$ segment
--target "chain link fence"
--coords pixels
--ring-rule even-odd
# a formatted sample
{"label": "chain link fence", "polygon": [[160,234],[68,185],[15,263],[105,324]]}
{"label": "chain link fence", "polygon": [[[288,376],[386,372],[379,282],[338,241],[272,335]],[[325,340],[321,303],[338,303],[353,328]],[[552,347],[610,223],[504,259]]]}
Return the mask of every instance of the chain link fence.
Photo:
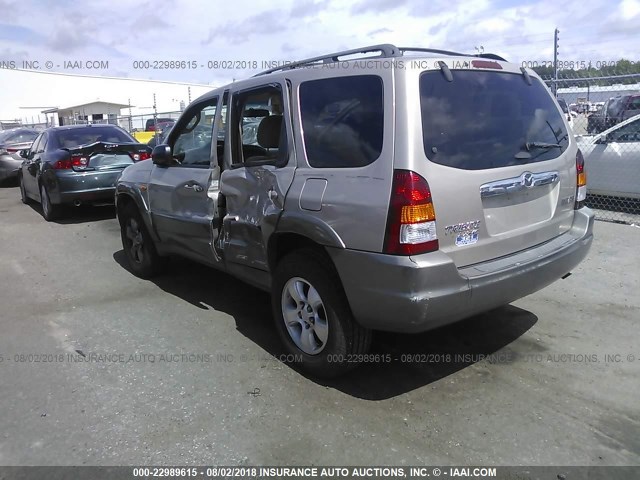
{"label": "chain link fence", "polygon": [[623,70],[618,74],[612,74],[611,70],[584,69],[580,70],[562,70],[556,77],[548,72],[539,72],[556,96],[568,119],[579,146],[584,156],[587,175],[587,205],[595,210],[596,219],[640,225],[640,73],[628,73]]}

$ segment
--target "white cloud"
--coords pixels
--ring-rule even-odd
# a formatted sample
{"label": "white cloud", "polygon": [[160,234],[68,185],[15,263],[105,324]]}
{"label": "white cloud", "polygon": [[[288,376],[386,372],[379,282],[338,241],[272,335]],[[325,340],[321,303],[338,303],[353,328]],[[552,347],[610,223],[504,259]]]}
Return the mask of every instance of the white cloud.
{"label": "white cloud", "polygon": [[[10,11],[11,25],[2,29],[0,18],[0,51],[4,61],[30,59],[62,66],[64,60],[101,60],[110,62],[105,71],[66,72],[213,84],[218,85],[257,73],[247,65],[257,65],[257,71],[265,68],[263,62],[294,60],[330,52],[379,43],[447,49],[473,53],[481,44],[487,52],[498,53],[513,61],[552,59],[553,30],[560,28],[560,58],[567,60],[616,60],[622,56],[639,62],[637,46],[640,42],[640,0],[634,0],[487,0],[467,0],[463,2],[411,0],[306,0],[213,2],[202,0],[176,3],[171,0],[97,0],[79,5],[74,0],[0,0],[0,5]],[[134,68],[134,62],[145,61],[174,61],[171,68]],[[218,62],[240,61],[239,68],[208,68]],[[188,62],[189,68],[175,67],[176,62]]]}
{"label": "white cloud", "polygon": [[640,15],[640,2],[637,0],[623,0],[620,5],[620,10],[623,18],[628,18],[630,19]]}

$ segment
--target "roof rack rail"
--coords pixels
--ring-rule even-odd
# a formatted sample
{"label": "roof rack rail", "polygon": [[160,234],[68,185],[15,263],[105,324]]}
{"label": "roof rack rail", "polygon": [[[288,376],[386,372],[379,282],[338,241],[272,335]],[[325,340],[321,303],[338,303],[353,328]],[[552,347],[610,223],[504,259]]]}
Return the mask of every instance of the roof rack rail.
{"label": "roof rack rail", "polygon": [[[489,53],[475,54],[468,54],[446,50],[414,47],[403,47],[399,48],[391,44],[380,44],[376,45],[355,49],[342,51],[292,62],[285,65],[266,70],[254,75],[254,77],[265,75],[276,72],[288,70],[323,63],[325,64],[339,62],[341,57],[360,54],[365,54],[375,52],[379,52],[378,57],[382,58],[397,57],[401,56],[406,52],[414,52],[433,53],[451,56],[469,56],[505,61],[505,59],[497,55]],[[356,60],[359,58],[351,58],[348,60]]]}
{"label": "roof rack rail", "polygon": [[502,61],[508,61],[501,56],[491,53],[470,54],[445,50],[437,49],[414,47],[399,47],[400,52],[414,52],[433,53],[451,56],[461,56],[474,57],[485,58]]}
{"label": "roof rack rail", "polygon": [[396,46],[389,44],[381,44],[338,52],[306,59],[289,63],[280,67],[277,67],[263,71],[253,76],[260,76],[279,71],[283,71],[320,63],[334,63],[340,61],[340,57],[351,55],[371,53],[374,52],[380,52],[379,57],[385,58],[399,56],[399,51]]}

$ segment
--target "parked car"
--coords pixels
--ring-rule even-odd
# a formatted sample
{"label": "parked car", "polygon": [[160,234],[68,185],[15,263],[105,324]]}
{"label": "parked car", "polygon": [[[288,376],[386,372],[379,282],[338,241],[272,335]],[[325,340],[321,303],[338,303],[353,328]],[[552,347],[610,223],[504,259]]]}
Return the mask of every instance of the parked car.
{"label": "parked car", "polygon": [[629,94],[616,97],[609,99],[605,104],[602,110],[590,116],[588,122],[587,133],[597,134],[602,132],[625,120],[634,116],[640,114],[640,93],[636,94]]}
{"label": "parked car", "polygon": [[615,102],[615,98],[611,98],[605,102],[600,109],[593,113],[588,116],[587,127],[587,134],[596,134],[601,132],[610,127],[606,126],[610,123],[608,112],[609,112],[609,107]]}
{"label": "parked car", "polygon": [[151,118],[146,120],[145,127],[145,131],[155,131],[156,129],[156,125],[162,123],[176,122],[175,121],[175,119],[167,118]]}
{"label": "parked car", "polygon": [[113,203],[116,180],[124,168],[137,162],[150,158],[151,148],[139,143],[124,130],[114,125],[79,125],[48,128],[40,134],[29,149],[20,151],[23,160],[19,173],[20,189],[23,203],[27,203],[32,199],[41,203],[44,218],[48,221],[55,219],[60,215],[62,206],[67,205],[79,206],[84,203]]}
{"label": "parked car", "polygon": [[[167,144],[154,147],[151,161],[129,166],[117,182],[116,202],[123,246],[131,272],[145,279],[162,272],[168,255],[181,255],[222,270],[271,293],[275,325],[287,353],[294,354],[299,367],[315,376],[335,376],[367,359],[372,331],[422,332],[501,306],[538,290],[569,273],[586,256],[592,241],[593,213],[582,204],[586,196],[584,161],[560,108],[537,74],[493,55],[470,56],[433,50],[410,51],[385,44],[300,61],[214,90],[190,104],[169,134]],[[253,145],[243,143],[244,111],[252,104],[269,105],[269,113],[260,120]],[[193,142],[193,132],[213,116],[207,142]],[[392,61],[411,54],[401,69],[392,62],[370,62],[372,52]],[[340,69],[306,67],[339,61]]]}
{"label": "parked car", "polygon": [[171,129],[175,123],[175,120],[170,122],[162,122],[157,124],[155,128],[156,135],[153,136],[146,144],[152,148],[158,144],[162,144],[168,135]]}
{"label": "parked car", "polygon": [[19,151],[29,147],[38,135],[38,131],[33,129],[25,128],[15,128],[0,132],[0,182],[17,178],[22,159],[19,155]]}
{"label": "parked car", "polygon": [[589,171],[588,194],[611,196],[626,198],[640,199],[640,114],[618,124],[611,128],[597,135],[577,137],[577,139],[585,159],[585,165]]}

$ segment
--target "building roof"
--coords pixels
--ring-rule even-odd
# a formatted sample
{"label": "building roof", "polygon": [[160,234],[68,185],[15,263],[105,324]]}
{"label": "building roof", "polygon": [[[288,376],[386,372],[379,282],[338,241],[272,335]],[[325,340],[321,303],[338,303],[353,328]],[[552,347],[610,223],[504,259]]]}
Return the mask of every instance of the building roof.
{"label": "building roof", "polygon": [[121,109],[127,107],[134,107],[134,105],[124,104],[115,102],[111,102],[100,100],[96,100],[82,104],[63,107],[58,107],[47,109],[40,112],[46,114],[51,113],[55,113],[59,111],[62,111],[78,109],[99,103],[107,104],[116,108]]}

